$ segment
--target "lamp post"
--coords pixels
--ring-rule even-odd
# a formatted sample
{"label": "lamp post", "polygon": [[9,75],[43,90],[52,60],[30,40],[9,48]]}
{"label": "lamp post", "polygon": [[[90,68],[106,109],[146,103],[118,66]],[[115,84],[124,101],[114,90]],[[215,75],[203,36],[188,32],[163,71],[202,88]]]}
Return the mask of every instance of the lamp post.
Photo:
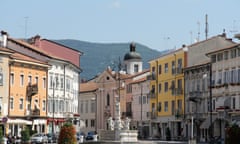
{"label": "lamp post", "polygon": [[120,92],[121,87],[121,83],[120,85],[121,80],[120,75],[121,77],[120,73],[121,69],[121,61],[119,56],[118,72],[118,83],[119,89],[118,87],[119,92],[119,96],[118,101],[120,104],[120,93],[121,91]]}
{"label": "lamp post", "polygon": [[95,130],[97,133],[97,93],[96,92],[92,93],[94,94],[94,97],[91,98],[91,101],[94,102],[94,106],[95,116]]}
{"label": "lamp post", "polygon": [[53,81],[53,113],[52,117],[53,115],[52,124],[52,137],[53,139],[54,131],[54,124],[55,120],[54,120],[55,106],[55,101],[54,97],[55,89],[55,84]]}
{"label": "lamp post", "polygon": [[209,102],[210,110],[210,132],[209,130],[210,134],[210,143],[212,144],[213,133],[212,118],[212,65],[210,62],[208,68],[209,66],[209,94],[210,104]]}
{"label": "lamp post", "polygon": [[140,88],[140,94],[141,102],[140,100],[141,104],[141,111],[140,116],[141,124],[140,122],[141,126],[141,137],[143,134],[143,122],[142,118],[143,104],[143,88],[142,83],[139,84]]}
{"label": "lamp post", "polygon": [[177,108],[176,95],[176,75],[177,71],[176,62],[176,53],[174,53],[174,91],[173,91],[175,99],[175,103],[174,101],[175,105],[174,104],[175,111],[174,109],[175,118],[176,120],[177,112]]}

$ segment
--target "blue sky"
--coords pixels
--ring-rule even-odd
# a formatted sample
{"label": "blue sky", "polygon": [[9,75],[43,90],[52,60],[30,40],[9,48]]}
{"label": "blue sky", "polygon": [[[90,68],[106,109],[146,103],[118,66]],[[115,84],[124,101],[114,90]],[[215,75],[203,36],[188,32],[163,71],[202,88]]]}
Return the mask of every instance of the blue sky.
{"label": "blue sky", "polygon": [[43,0],[39,1],[35,0],[0,0],[1,8],[0,29],[8,32],[11,37],[18,38],[26,38],[34,36],[38,34],[43,38],[52,39],[74,39],[92,42],[110,43],[121,42],[137,42],[145,45],[151,48],[159,50],[163,50],[181,47],[184,44],[189,44],[194,42],[198,37],[202,40],[205,39],[205,15],[208,14],[209,31],[208,34],[209,37],[221,34],[225,28],[228,37],[232,37],[236,32],[240,33],[240,16],[239,12],[240,0]]}

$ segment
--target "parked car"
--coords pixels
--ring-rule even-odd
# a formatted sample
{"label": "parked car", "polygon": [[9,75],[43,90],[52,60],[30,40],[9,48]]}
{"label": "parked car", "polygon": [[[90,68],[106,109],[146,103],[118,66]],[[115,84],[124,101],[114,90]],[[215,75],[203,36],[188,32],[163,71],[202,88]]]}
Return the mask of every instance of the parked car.
{"label": "parked car", "polygon": [[83,140],[85,137],[85,133],[83,132],[77,132],[76,135],[77,141],[79,141],[81,136],[83,136]]}
{"label": "parked car", "polygon": [[88,132],[85,138],[86,142],[88,140],[94,140],[94,136],[98,134],[94,131],[89,131],[91,132]]}
{"label": "parked car", "polygon": [[46,134],[42,133],[35,133],[37,134],[33,134],[30,139],[31,144],[43,144],[48,143],[48,138]]}
{"label": "parked car", "polygon": [[57,133],[51,134],[53,133],[48,133],[47,135],[48,139],[48,143],[56,143],[58,138],[58,134]]}

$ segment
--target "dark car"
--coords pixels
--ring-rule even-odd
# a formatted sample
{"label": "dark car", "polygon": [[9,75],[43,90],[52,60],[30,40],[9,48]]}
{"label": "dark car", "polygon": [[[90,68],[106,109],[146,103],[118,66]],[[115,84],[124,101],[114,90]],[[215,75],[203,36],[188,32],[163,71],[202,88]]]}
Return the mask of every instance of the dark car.
{"label": "dark car", "polygon": [[88,132],[85,138],[87,140],[94,140],[94,136],[98,134],[97,133],[93,131],[89,131],[91,132]]}
{"label": "dark car", "polygon": [[58,135],[56,134],[48,133],[47,135],[48,139],[48,143],[56,143],[58,138]]}

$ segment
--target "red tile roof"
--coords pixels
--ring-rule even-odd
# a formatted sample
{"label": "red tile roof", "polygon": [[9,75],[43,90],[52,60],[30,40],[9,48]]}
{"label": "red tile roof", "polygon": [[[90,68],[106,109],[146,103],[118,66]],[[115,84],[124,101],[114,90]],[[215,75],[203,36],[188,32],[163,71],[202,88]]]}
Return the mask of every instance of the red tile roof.
{"label": "red tile roof", "polygon": [[24,61],[36,63],[46,65],[46,66],[49,65],[45,62],[40,61],[32,58],[28,56],[15,52],[16,53],[13,53],[10,57],[13,59],[21,60]]}
{"label": "red tile roof", "polygon": [[93,82],[88,82],[86,83],[80,83],[80,93],[89,92],[93,92],[97,90],[98,88],[97,84]]}

